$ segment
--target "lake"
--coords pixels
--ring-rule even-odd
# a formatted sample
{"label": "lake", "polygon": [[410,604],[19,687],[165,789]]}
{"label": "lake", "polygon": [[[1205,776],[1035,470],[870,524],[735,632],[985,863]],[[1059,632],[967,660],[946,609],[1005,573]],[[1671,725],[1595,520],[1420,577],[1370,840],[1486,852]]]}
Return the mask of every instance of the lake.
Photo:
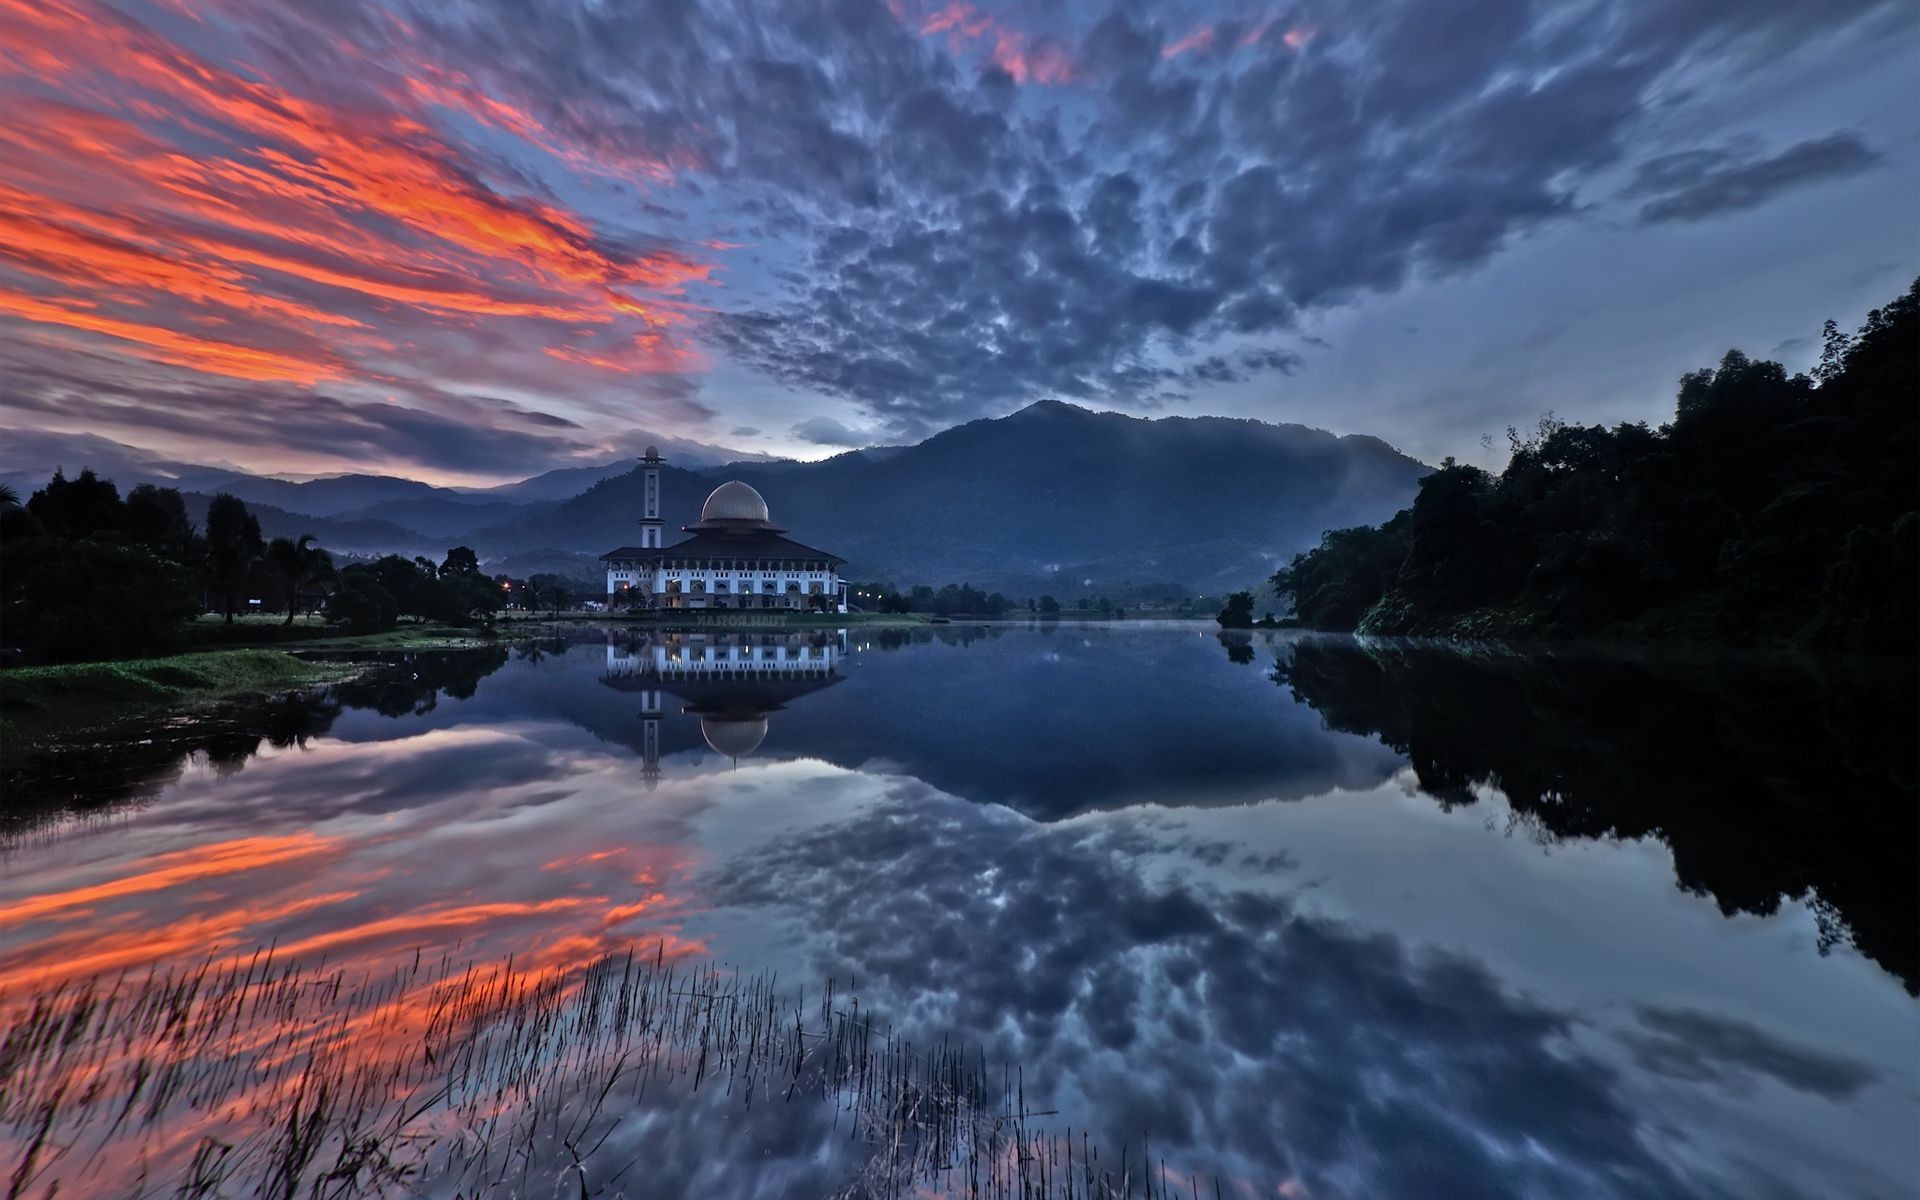
{"label": "lake", "polygon": [[1920,851],[1912,665],[1475,652],[1353,639],[1123,624],[651,636],[605,629],[492,650],[413,654],[330,692],[229,706],[64,753],[9,756],[0,893],[0,1170],[16,1194],[731,1196],[1089,1194],[1089,1171],[1129,1194],[1318,1197],[1876,1197],[1911,1195],[1920,1176]]}

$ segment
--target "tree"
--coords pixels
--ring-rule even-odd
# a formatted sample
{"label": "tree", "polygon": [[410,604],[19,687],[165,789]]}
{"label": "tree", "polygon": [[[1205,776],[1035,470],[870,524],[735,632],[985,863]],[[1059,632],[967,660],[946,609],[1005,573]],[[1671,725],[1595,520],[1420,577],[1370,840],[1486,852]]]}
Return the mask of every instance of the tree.
{"label": "tree", "polygon": [[1038,610],[1041,615],[1057,617],[1061,610],[1060,602],[1054,597],[1050,595],[1042,595],[1038,601]]}
{"label": "tree", "polygon": [[248,569],[259,557],[264,547],[258,520],[238,497],[226,492],[215,494],[209,505],[207,516],[208,578],[222,598],[226,624],[232,625],[238,588]]}
{"label": "tree", "polygon": [[549,611],[549,615],[556,615],[559,607],[563,605],[571,605],[580,595],[596,593],[600,586],[588,580],[582,580],[554,573],[541,572],[530,575],[528,582],[536,586]]}
{"label": "tree", "polygon": [[444,560],[439,569],[440,578],[454,577],[459,578],[476,577],[480,575],[480,565],[474,550],[464,546],[459,546],[449,549]]}
{"label": "tree", "polygon": [[26,507],[48,533],[58,537],[77,539],[123,528],[125,520],[124,506],[115,485],[110,481],[98,478],[91,469],[83,469],[75,479],[67,480],[62,471],[57,470],[45,488],[35,492],[28,500]]}
{"label": "tree", "polygon": [[297,541],[283,537],[274,538],[265,550],[265,560],[286,593],[287,612],[283,624],[290,627],[294,620],[300,589],[311,583],[319,582],[333,574],[333,562],[328,552],[313,544],[315,540],[312,534],[303,534]]}
{"label": "tree", "polygon": [[130,537],[143,544],[170,552],[185,561],[191,558],[196,535],[179,489],[140,484],[127,493],[124,509],[124,528]]}
{"label": "tree", "polygon": [[1851,335],[1844,333],[1830,317],[1823,326],[1821,359],[1813,372],[1813,378],[1822,385],[1839,376],[1845,367],[1847,357],[1852,348],[1853,340]]}
{"label": "tree", "polygon": [[1216,619],[1223,628],[1251,628],[1254,622],[1253,613],[1254,596],[1251,590],[1231,593]]}
{"label": "tree", "polygon": [[1920,503],[1920,284],[1918,279],[1905,295],[1871,314],[1852,338],[1827,323],[1821,362],[1812,379],[1733,349],[1713,366],[1681,377],[1671,423],[1654,430],[1637,424],[1577,426],[1548,415],[1533,436],[1510,433],[1508,464],[1496,477],[1450,460],[1422,480],[1414,504],[1381,526],[1331,531],[1273,577],[1303,625],[1387,634],[1679,637],[1775,645],[1795,639],[1895,652],[1920,642]]}
{"label": "tree", "polygon": [[341,572],[339,586],[328,601],[328,614],[345,626],[350,634],[368,634],[392,629],[397,621],[398,610],[394,597],[363,568],[354,567]]}
{"label": "tree", "polygon": [[193,572],[138,545],[96,538],[74,539],[38,536],[8,543],[0,579],[0,626],[13,641],[53,660],[98,659],[175,650],[183,644],[183,624],[199,608]]}

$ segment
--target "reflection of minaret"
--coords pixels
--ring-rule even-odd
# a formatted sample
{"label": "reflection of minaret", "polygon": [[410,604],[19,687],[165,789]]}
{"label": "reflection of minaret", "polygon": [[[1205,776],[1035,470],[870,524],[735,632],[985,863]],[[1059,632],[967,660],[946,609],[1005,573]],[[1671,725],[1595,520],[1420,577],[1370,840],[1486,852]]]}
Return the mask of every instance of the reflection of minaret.
{"label": "reflection of minaret", "polygon": [[701,737],[712,751],[735,762],[756,752],[768,734],[770,716],[802,696],[842,681],[837,664],[846,650],[846,633],[842,630],[801,635],[669,634],[637,642],[608,642],[603,685],[641,696],[643,778],[650,789],[659,779],[663,716],[668,696],[681,701],[677,713],[697,718]]}
{"label": "reflection of minaret", "polygon": [[643,765],[642,774],[643,785],[649,792],[656,788],[660,778],[660,724],[663,713],[662,694],[658,689],[648,689],[641,693],[641,710],[643,743],[642,750]]}
{"label": "reflection of minaret", "polygon": [[644,506],[641,521],[641,549],[659,549],[663,543],[663,525],[660,513],[660,467],[664,461],[656,446],[649,445],[642,460],[644,480]]}

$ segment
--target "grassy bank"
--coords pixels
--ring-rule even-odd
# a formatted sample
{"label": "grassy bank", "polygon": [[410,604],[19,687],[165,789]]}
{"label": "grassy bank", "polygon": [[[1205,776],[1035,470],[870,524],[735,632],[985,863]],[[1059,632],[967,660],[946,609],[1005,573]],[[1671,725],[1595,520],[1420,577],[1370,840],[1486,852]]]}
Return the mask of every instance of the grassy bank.
{"label": "grassy bank", "polygon": [[[0,670],[0,737],[10,743],[34,743],[71,737],[144,714],[192,707],[230,697],[275,693],[336,681],[361,671],[363,664],[348,657],[333,661],[310,661],[278,647],[248,647],[197,651],[155,658],[19,667]],[[329,636],[312,629],[293,645],[303,651],[387,653],[401,650],[462,648],[487,644],[490,640],[450,626],[422,625],[359,637]]]}
{"label": "grassy bank", "polygon": [[247,649],[182,654],[160,658],[14,668],[0,671],[0,735],[9,741],[61,736],[106,725],[146,709],[187,706],[227,696],[288,690],[327,682],[352,672],[349,664],[307,662],[280,650]]}

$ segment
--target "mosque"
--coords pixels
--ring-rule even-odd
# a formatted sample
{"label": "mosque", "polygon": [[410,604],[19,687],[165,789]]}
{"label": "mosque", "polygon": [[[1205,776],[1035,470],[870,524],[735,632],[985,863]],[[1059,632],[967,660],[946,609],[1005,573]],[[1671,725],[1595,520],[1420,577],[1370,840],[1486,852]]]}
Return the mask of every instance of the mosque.
{"label": "mosque", "polygon": [[845,559],[782,537],[786,530],[772,524],[767,503],[756,489],[737,479],[723,483],[706,498],[699,521],[682,528],[692,536],[670,546],[663,544],[663,523],[660,516],[660,468],[664,462],[655,446],[649,446],[641,462],[644,474],[644,514],[641,519],[641,545],[618,548],[602,555],[610,601],[638,600],[641,606],[662,609],[775,609],[847,612],[847,586],[837,571]]}

